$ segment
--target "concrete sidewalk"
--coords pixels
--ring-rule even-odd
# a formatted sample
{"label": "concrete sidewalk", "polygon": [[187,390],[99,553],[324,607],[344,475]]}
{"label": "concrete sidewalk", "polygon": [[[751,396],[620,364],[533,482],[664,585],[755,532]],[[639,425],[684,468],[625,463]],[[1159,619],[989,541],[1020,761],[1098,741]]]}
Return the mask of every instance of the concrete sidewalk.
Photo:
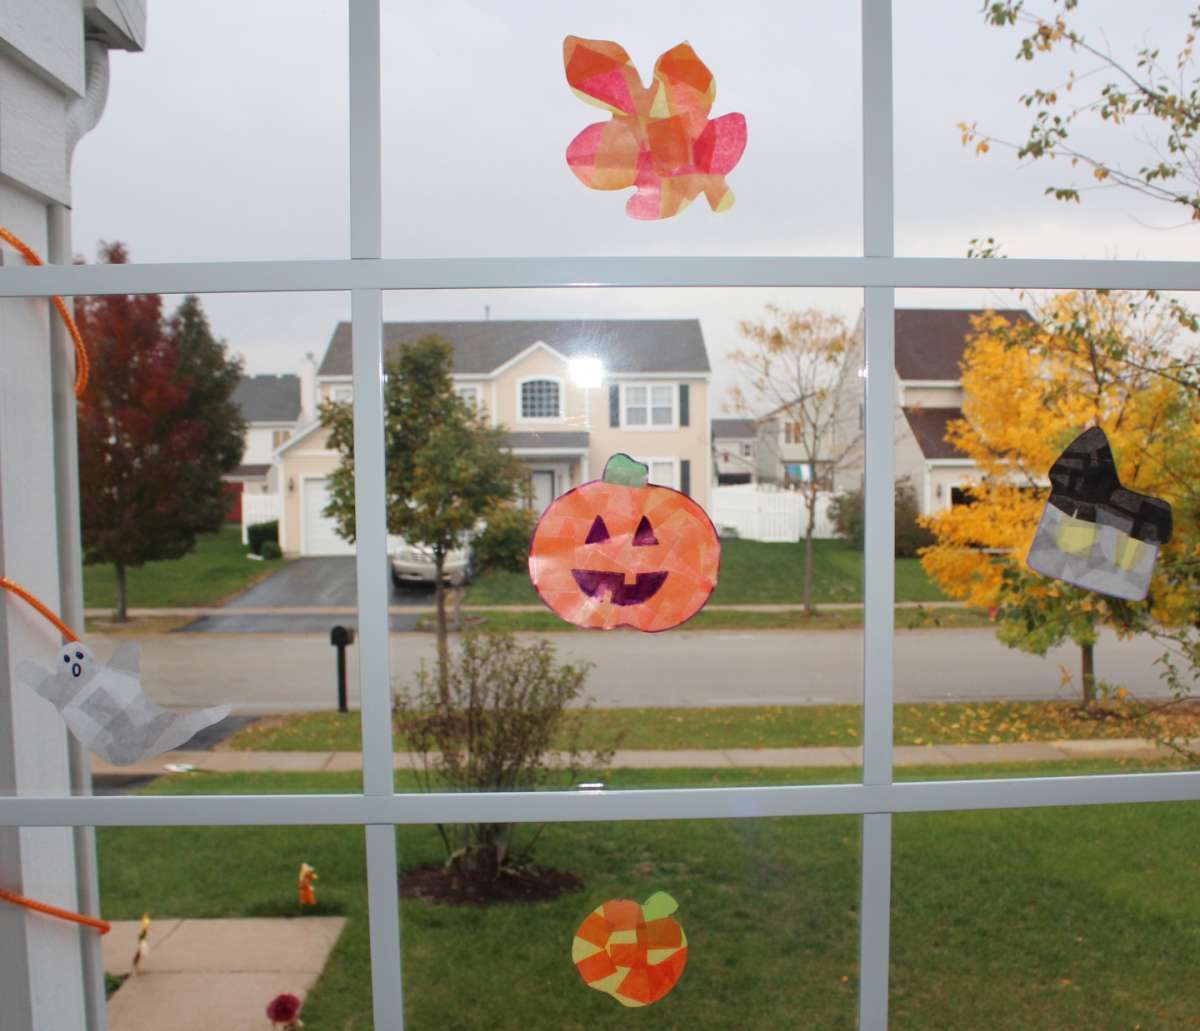
{"label": "concrete sidewalk", "polygon": [[[299,917],[292,919],[165,919],[152,922],[148,939],[150,949],[137,974],[129,977],[108,1002],[108,1031],[202,1031],[266,1028],[266,1006],[275,996],[287,992],[303,999],[321,972],[346,922],[342,917]],[[129,976],[139,928],[138,921],[120,921],[102,938],[105,972]]]}
{"label": "concrete sidewalk", "polygon": [[[1129,738],[995,744],[898,746],[893,751],[896,766],[948,766],[970,764],[1038,762],[1093,758],[1166,758],[1172,753],[1145,739]],[[93,775],[156,776],[169,772],[166,765],[187,766],[198,772],[353,772],[361,769],[361,752],[301,751],[182,751],[168,753],[131,766],[115,767],[93,758]],[[655,769],[663,768],[854,767],[862,764],[862,749],[845,747],[696,750],[618,750],[611,765],[616,768]],[[413,758],[410,753],[397,752],[392,759],[395,769],[410,769]]]}
{"label": "concrete sidewalk", "polygon": [[[231,619],[253,615],[276,616],[298,615],[309,616],[340,616],[357,614],[357,605],[316,605],[248,606],[198,607],[131,608],[126,611],[130,618],[145,618],[158,616],[187,617],[217,616]],[[704,611],[772,612],[790,612],[802,610],[803,604],[799,601],[790,603],[709,604]],[[547,612],[547,606],[540,604],[513,604],[479,605],[463,604],[460,610],[464,612]],[[927,602],[895,602],[895,609],[915,609],[966,608],[961,601],[931,601]],[[388,610],[390,614],[427,615],[436,612],[433,604],[415,605],[389,605]],[[863,609],[862,603],[823,603],[817,607],[823,611],[849,611]],[[84,616],[100,618],[112,617],[112,608],[87,608]]]}

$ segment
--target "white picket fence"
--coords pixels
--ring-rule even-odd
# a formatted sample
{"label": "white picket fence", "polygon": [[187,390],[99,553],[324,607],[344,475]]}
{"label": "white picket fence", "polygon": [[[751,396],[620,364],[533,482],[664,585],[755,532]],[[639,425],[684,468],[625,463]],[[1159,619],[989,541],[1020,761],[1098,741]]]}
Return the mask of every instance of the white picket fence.
{"label": "white picket fence", "polygon": [[[721,533],[731,532],[742,538],[770,542],[799,541],[806,531],[808,515],[807,496],[799,491],[784,490],[766,485],[746,484],[713,487],[712,492],[712,520]],[[814,536],[822,539],[836,537],[836,531],[829,509],[834,496],[831,492],[819,492],[816,501],[817,515]]]}
{"label": "white picket fence", "polygon": [[242,496],[242,544],[248,544],[248,527],[255,524],[277,520],[280,514],[280,502],[278,494],[255,494],[244,492]]}

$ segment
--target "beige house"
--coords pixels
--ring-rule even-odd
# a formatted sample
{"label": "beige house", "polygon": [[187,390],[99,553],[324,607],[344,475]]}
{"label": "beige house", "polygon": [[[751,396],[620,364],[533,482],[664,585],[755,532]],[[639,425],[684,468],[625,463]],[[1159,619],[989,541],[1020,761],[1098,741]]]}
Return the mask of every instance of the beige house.
{"label": "beige house", "polygon": [[757,463],[757,442],[758,432],[755,420],[750,418],[720,418],[712,420],[712,437],[713,461],[718,485],[744,484],[754,481]]}
{"label": "beige house", "polygon": [[[384,325],[385,352],[393,356],[403,344],[435,333],[451,345],[454,354],[453,379],[460,395],[482,409],[494,426],[506,427],[511,451],[529,467],[532,505],[539,512],[564,490],[600,476],[607,458],[620,451],[649,464],[651,481],[685,491],[708,509],[713,479],[708,404],[710,369],[699,320],[486,321],[474,322],[391,322]],[[315,416],[300,425],[274,453],[271,480],[279,486],[280,543],[286,555],[353,554],[353,546],[340,538],[324,512],[329,497],[327,479],[340,460]],[[316,401],[353,398],[350,323],[338,324],[315,376]]]}
{"label": "beige house", "polygon": [[[975,463],[946,439],[947,426],[962,415],[963,393],[960,365],[972,329],[971,318],[984,313],[982,309],[899,309],[895,311],[896,417],[895,454],[897,479],[906,477],[912,482],[921,514],[935,513],[963,500],[963,489],[980,481],[981,475]],[[863,410],[862,380],[856,373],[863,364],[862,318],[855,331],[856,350],[839,385],[839,434],[843,440],[859,442],[851,445],[845,459],[833,469],[833,488],[838,494],[862,486],[863,458],[861,441]],[[1012,321],[1031,319],[1021,308],[994,312]]]}

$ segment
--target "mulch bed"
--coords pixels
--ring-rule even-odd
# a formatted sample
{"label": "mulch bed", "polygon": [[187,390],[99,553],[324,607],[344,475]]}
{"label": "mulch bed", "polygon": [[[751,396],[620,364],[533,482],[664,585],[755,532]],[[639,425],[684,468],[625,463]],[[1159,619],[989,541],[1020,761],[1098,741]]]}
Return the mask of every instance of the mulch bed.
{"label": "mulch bed", "polygon": [[582,879],[569,872],[539,867],[523,867],[486,880],[467,880],[439,864],[420,867],[402,873],[400,880],[401,897],[423,899],[436,904],[480,906],[547,901],[584,888]]}

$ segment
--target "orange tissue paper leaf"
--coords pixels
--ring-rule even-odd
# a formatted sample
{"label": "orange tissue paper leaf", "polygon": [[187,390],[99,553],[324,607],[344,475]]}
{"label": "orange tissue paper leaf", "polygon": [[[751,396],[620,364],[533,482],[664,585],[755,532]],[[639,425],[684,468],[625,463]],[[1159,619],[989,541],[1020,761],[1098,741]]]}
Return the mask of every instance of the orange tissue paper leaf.
{"label": "orange tissue paper leaf", "polygon": [[715,78],[688,43],[682,43],[663,54],[656,63],[650,87],[645,87],[627,52],[615,42],[568,36],[564,42],[564,65],[568,83],[579,98],[611,113],[611,121],[594,123],[580,132],[567,148],[567,163],[573,173],[588,187],[600,190],[637,189],[626,205],[627,215],[644,221],[674,217],[703,193],[713,211],[726,211],[735,199],[724,178],[737,164],[746,148],[747,130],[744,115],[732,112],[710,120],[709,114],[716,95]]}

